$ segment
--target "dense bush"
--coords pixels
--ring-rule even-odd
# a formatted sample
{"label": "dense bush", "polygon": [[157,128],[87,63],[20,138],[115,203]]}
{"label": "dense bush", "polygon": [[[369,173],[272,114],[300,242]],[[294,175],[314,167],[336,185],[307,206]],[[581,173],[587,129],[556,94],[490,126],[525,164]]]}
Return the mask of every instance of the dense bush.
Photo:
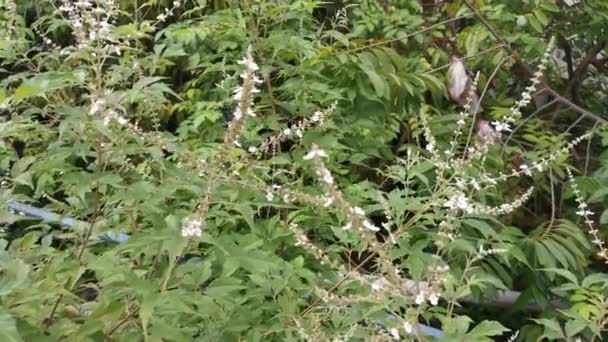
{"label": "dense bush", "polygon": [[423,340],[470,341],[602,340],[608,317],[605,229],[608,222],[607,38],[608,4],[605,0],[349,1],[265,0],[44,0],[0,0],[0,169],[1,187],[0,340],[5,341],[281,341],[285,340],[340,341]]}

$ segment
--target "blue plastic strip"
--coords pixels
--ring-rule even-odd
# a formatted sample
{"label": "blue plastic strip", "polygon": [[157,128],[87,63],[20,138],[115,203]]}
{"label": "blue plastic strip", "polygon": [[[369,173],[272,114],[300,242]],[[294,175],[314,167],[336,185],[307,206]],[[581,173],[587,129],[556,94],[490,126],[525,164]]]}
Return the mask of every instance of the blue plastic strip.
{"label": "blue plastic strip", "polygon": [[[68,216],[64,216],[39,208],[11,200],[7,205],[9,209],[19,213],[25,214],[29,216],[45,220],[57,222],[64,226],[72,227],[76,224],[77,220]],[[125,242],[129,237],[129,235],[121,232],[117,233],[111,232],[108,232],[100,234],[99,238],[106,241],[117,243]]]}
{"label": "blue plastic strip", "polygon": [[40,208],[35,207],[25,204],[14,201],[8,201],[8,207],[12,210],[45,220],[56,221],[62,224],[62,225],[71,227],[75,224],[75,220],[73,218],[59,215]]}
{"label": "blue plastic strip", "polygon": [[100,238],[107,241],[117,243],[122,243],[128,240],[130,236],[128,234],[120,232],[118,233],[111,232],[107,232],[100,235]]}
{"label": "blue plastic strip", "polygon": [[438,329],[426,325],[420,324],[418,324],[418,328],[421,334],[427,336],[442,338],[444,335],[442,331]]}

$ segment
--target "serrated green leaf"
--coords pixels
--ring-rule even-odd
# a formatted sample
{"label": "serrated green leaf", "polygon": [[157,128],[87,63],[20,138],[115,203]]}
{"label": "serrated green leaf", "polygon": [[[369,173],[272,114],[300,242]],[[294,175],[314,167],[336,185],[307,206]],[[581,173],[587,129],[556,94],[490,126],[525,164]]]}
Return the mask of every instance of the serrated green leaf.
{"label": "serrated green leaf", "polygon": [[0,340],[4,342],[19,342],[23,341],[17,329],[15,320],[12,316],[9,311],[2,307],[0,307]]}
{"label": "serrated green leaf", "polygon": [[554,268],[545,268],[540,270],[542,270],[542,271],[555,273],[567,279],[572,283],[578,285],[578,280],[576,276],[567,270],[566,269]]}
{"label": "serrated green leaf", "polygon": [[472,329],[467,335],[468,335],[474,338],[479,338],[500,335],[505,332],[510,330],[499,323],[500,322],[484,320],[479,324]]}

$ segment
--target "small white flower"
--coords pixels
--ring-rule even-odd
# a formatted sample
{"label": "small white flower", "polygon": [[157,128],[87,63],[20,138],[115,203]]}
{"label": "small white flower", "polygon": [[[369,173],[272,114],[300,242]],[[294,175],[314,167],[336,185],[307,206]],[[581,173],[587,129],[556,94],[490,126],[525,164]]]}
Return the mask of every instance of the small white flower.
{"label": "small white flower", "polygon": [[245,66],[246,70],[252,73],[260,69],[253,59],[251,55],[251,48],[248,48],[245,58],[239,61],[238,63]]}
{"label": "small white flower", "polygon": [[367,229],[372,231],[375,232],[379,231],[380,229],[368,220],[364,220],[363,222],[363,226]]}
{"label": "small white flower", "polygon": [[524,174],[528,176],[531,176],[532,174],[530,169],[527,164],[521,164],[519,167],[520,171]]}
{"label": "small white flower", "polygon": [[105,101],[102,99],[97,99],[91,106],[89,113],[91,115],[93,115],[100,111],[104,106],[105,105]]}
{"label": "small white flower", "polygon": [[372,291],[379,291],[384,289],[385,288],[390,284],[386,278],[382,277],[380,277],[373,282],[371,286],[372,287]]}
{"label": "small white flower", "polygon": [[313,143],[312,148],[309,153],[305,155],[303,159],[305,160],[309,160],[317,158],[323,158],[328,157],[327,153],[323,150],[318,148],[318,146],[314,144]]}
{"label": "small white flower", "polygon": [[426,149],[427,151],[432,153],[434,150],[434,145],[433,143],[429,143],[426,145]]}
{"label": "small white flower", "polygon": [[116,120],[120,125],[124,126],[128,124],[128,120],[125,118],[121,116],[118,116],[116,119]]}
{"label": "small white flower", "polygon": [[430,304],[434,306],[438,304],[439,297],[437,293],[433,292],[429,295],[428,299],[430,303]]}
{"label": "small white flower", "polygon": [[412,334],[413,332],[413,327],[411,323],[407,322],[406,321],[403,325],[403,327],[406,333],[408,334]]}
{"label": "small white flower", "polygon": [[241,86],[239,86],[235,88],[233,98],[234,100],[239,101],[242,99],[244,92],[244,88]]}
{"label": "small white flower", "polygon": [[321,122],[323,119],[323,113],[320,111],[316,111],[311,118],[311,121],[314,122]]}
{"label": "small white flower", "polygon": [[496,132],[500,132],[505,131],[510,132],[511,130],[510,124],[505,122],[496,121],[492,122],[492,123]]}
{"label": "small white flower", "polygon": [[348,223],[342,227],[342,230],[350,230],[352,227],[352,222],[348,221],[350,222],[346,222]]}
{"label": "small white flower", "polygon": [[363,209],[357,206],[356,206],[350,209],[351,212],[358,215],[363,216],[365,215],[365,213]]}
{"label": "small white flower", "polygon": [[272,192],[268,191],[266,195],[266,197],[267,201],[272,202],[274,198],[274,194]]}
{"label": "small white flower", "polygon": [[283,130],[283,134],[287,136],[289,136],[293,133],[292,132],[290,128],[287,128]]}
{"label": "small white flower", "polygon": [[400,336],[398,330],[395,328],[391,328],[389,331],[389,332],[391,336],[394,340],[400,340]]}
{"label": "small white flower", "polygon": [[167,19],[167,15],[163,13],[159,14],[156,18],[158,21],[163,22]]}
{"label": "small white flower", "polygon": [[473,209],[470,203],[468,198],[461,192],[459,192],[447,200],[444,204],[444,206],[452,210],[461,210],[470,213],[474,210]]}
{"label": "small white flower", "polygon": [[475,190],[480,191],[481,189],[481,187],[477,181],[473,178],[471,178],[470,183],[473,187]]}
{"label": "small white flower", "polygon": [[240,109],[240,108],[237,107],[234,111],[232,117],[232,121],[239,121],[242,117],[242,113]]}
{"label": "small white flower", "polygon": [[323,167],[320,171],[321,174],[320,175],[322,178],[323,182],[324,182],[327,184],[333,184],[334,180],[330,172],[327,168]]}
{"label": "small white flower", "polygon": [[182,225],[182,228],[181,233],[183,237],[188,238],[197,237],[201,237],[202,233],[202,223],[200,220],[196,219],[185,219]]}
{"label": "small white flower", "polygon": [[581,216],[589,216],[594,215],[594,212],[593,212],[589,210],[580,210],[576,212],[576,215]]}
{"label": "small white flower", "polygon": [[255,146],[251,146],[248,148],[248,152],[253,154],[257,152],[258,150]]}
{"label": "small white flower", "polygon": [[425,295],[424,290],[420,290],[420,291],[417,295],[415,299],[415,303],[418,305],[425,303]]}

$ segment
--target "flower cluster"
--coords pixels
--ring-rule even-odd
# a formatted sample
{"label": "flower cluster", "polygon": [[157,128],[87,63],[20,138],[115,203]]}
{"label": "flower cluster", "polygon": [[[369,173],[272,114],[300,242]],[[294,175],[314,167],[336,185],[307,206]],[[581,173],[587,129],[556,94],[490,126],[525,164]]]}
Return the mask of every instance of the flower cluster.
{"label": "flower cluster", "polygon": [[408,292],[414,294],[414,303],[417,305],[422,305],[427,302],[433,306],[437,305],[441,296],[442,289],[447,279],[447,276],[449,272],[449,266],[445,265],[438,265],[434,267],[430,267],[426,277],[427,281],[414,282],[416,281],[409,280],[404,283],[404,289]]}
{"label": "flower cluster", "polygon": [[419,118],[423,128],[424,139],[427,141],[425,148],[430,154],[433,161],[438,162],[440,161],[440,157],[438,152],[436,148],[437,144],[434,136],[430,128],[428,121],[427,115],[425,112],[421,112]]}
{"label": "flower cluster", "polygon": [[[450,149],[445,151],[446,157],[451,157],[455,152],[458,142],[459,137],[461,136],[464,128],[467,121],[470,116],[471,111],[471,107],[476,96],[476,91],[479,80],[480,73],[478,72],[472,82],[469,88],[469,92],[463,110],[459,114],[459,118],[457,121],[456,129],[453,136],[452,140],[450,142]],[[476,103],[474,105],[478,106],[480,104]]]}
{"label": "flower cluster", "polygon": [[199,239],[202,235],[203,222],[199,219],[195,218],[185,218],[182,224],[181,235],[186,238],[190,238],[199,237]]}
{"label": "flower cluster", "polygon": [[591,242],[597,247],[598,251],[597,255],[608,263],[608,250],[605,245],[605,244],[600,238],[598,229],[594,225],[594,221],[591,217],[595,214],[589,208],[588,204],[584,200],[581,195],[577,184],[571,171],[568,167],[566,170],[569,181],[576,201],[578,205],[578,209],[575,214],[580,217],[584,220],[584,224],[588,226],[588,233],[592,236],[593,240]]}
{"label": "flower cluster", "polygon": [[447,208],[448,210],[456,212],[461,211],[467,214],[473,214],[475,210],[472,203],[468,196],[467,196],[461,191],[456,191],[444,202],[443,206]]}
{"label": "flower cluster", "polygon": [[[207,187],[196,210],[196,216],[198,221],[203,222],[208,212],[212,194],[215,188],[215,184],[219,176],[223,173],[222,164],[228,154],[235,146],[239,146],[238,140],[244,125],[244,115],[255,117],[253,106],[253,97],[255,93],[259,92],[255,85],[263,82],[255,76],[259,68],[252,56],[251,47],[247,48],[244,58],[237,63],[244,66],[244,70],[241,74],[242,84],[235,89],[233,97],[239,101],[237,106],[233,113],[231,121],[224,135],[224,139],[213,159],[208,163],[204,162],[207,167],[204,173],[207,177]],[[196,162],[197,166],[201,164],[198,160]]]}
{"label": "flower cluster", "polygon": [[[76,1],[66,0],[62,0],[62,4],[58,9],[66,15],[73,34],[76,40],[78,49],[84,49],[90,47],[104,45],[108,42],[115,42],[112,33],[112,18],[116,16],[118,10],[114,0],[100,0],[93,2],[90,0],[80,0]],[[115,46],[113,46],[114,51],[119,53]]]}
{"label": "flower cluster", "polygon": [[555,161],[571,152],[572,149],[584,140],[588,139],[593,135],[590,133],[586,133],[576,138],[562,147],[550,153],[545,157],[534,162],[529,165],[525,163],[521,164],[517,169],[511,169],[509,173],[500,172],[497,177],[492,177],[486,176],[481,179],[482,182],[494,185],[501,181],[505,181],[511,178],[518,178],[524,176],[531,176],[535,172],[541,172],[549,167],[550,164]]}
{"label": "flower cluster", "polygon": [[107,126],[114,121],[118,123],[123,126],[128,126],[129,122],[124,116],[120,115],[114,107],[116,107],[112,102],[113,93],[109,90],[106,90],[103,95],[98,97],[92,101],[89,111],[89,115],[98,117],[102,118],[105,126]]}
{"label": "flower cluster", "polygon": [[505,215],[513,212],[517,209],[524,205],[529,199],[534,191],[534,187],[530,187],[530,188],[513,201],[509,203],[504,203],[496,207],[489,207],[484,205],[478,204],[474,211],[476,214],[497,215]]}
{"label": "flower cluster", "polygon": [[554,39],[551,39],[544,54],[536,72],[534,74],[530,85],[526,87],[524,92],[522,93],[521,98],[511,109],[509,114],[504,116],[499,120],[492,122],[497,133],[505,131],[507,132],[511,131],[511,124],[521,117],[521,109],[528,105],[532,99],[532,94],[537,91],[537,87],[541,82],[542,77],[551,56],[551,52],[554,46]]}
{"label": "flower cluster", "polygon": [[324,183],[328,192],[324,198],[326,198],[326,204],[336,203],[337,206],[341,208],[345,215],[348,219],[347,223],[343,228],[343,230],[349,230],[354,226],[359,229],[361,228],[373,232],[377,232],[381,229],[372,223],[372,222],[365,218],[365,212],[360,207],[354,206],[350,206],[343,198],[341,193],[334,185],[334,179],[330,172],[324,164],[322,159],[327,157],[327,153],[323,150],[318,148],[314,143],[309,153],[304,156],[303,160],[312,160],[315,164],[316,167],[315,172],[321,182]]}
{"label": "flower cluster", "polygon": [[159,24],[160,23],[165,22],[168,18],[174,15],[175,10],[176,10],[180,7],[182,3],[178,0],[176,0],[172,2],[172,7],[168,8],[165,8],[164,12],[159,14],[156,18]]}
{"label": "flower cluster", "polygon": [[334,112],[338,102],[334,102],[324,111],[317,111],[309,118],[305,118],[299,121],[290,127],[282,130],[276,134],[274,134],[269,137],[258,147],[252,146],[248,148],[248,152],[255,157],[259,157],[271,150],[273,155],[274,155],[279,144],[284,141],[295,138],[300,139],[303,137],[305,131],[310,128],[317,125],[322,125],[330,114]]}
{"label": "flower cluster", "polygon": [[232,119],[224,137],[224,144],[220,152],[221,153],[235,145],[239,145],[238,140],[240,136],[240,132],[244,123],[244,115],[256,117],[253,106],[253,98],[254,94],[259,93],[259,89],[255,86],[263,81],[257,77],[256,73],[259,68],[252,56],[251,46],[246,51],[244,58],[237,63],[244,66],[244,70],[241,74],[242,84],[234,89],[233,99],[239,102],[232,115]]}
{"label": "flower cluster", "polygon": [[296,238],[296,246],[301,246],[309,251],[320,261],[321,265],[330,265],[334,267],[338,266],[326,255],[324,251],[312,243],[310,241],[306,235],[301,231],[296,223],[290,223],[288,227],[293,234]]}

